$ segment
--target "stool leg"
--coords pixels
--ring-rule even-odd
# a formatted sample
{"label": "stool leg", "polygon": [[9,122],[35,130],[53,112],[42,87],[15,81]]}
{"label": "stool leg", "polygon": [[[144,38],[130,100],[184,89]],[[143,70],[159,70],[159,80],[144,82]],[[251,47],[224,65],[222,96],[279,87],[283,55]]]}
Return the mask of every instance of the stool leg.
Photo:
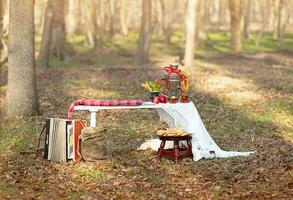
{"label": "stool leg", "polygon": [[179,141],[175,140],[174,143],[174,149],[173,153],[174,151],[173,156],[174,162],[177,163],[179,159]]}
{"label": "stool leg", "polygon": [[162,156],[162,153],[164,149],[165,144],[165,140],[162,140],[162,141],[158,150],[157,159],[158,160],[160,160]]}
{"label": "stool leg", "polygon": [[189,152],[191,157],[193,156],[192,153],[192,145],[190,140],[185,140],[187,141],[188,149]]}

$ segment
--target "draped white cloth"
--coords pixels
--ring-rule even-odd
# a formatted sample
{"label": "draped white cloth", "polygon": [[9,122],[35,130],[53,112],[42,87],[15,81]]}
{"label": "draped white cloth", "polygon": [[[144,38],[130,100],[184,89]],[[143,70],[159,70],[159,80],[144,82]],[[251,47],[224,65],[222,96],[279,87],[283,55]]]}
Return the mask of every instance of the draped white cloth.
{"label": "draped white cloth", "polygon": [[[203,158],[209,158],[220,157],[222,158],[238,156],[248,156],[253,151],[247,152],[225,151],[220,148],[215,142],[210,135],[205,127],[195,106],[192,101],[188,103],[164,104],[159,104],[159,107],[156,108],[160,116],[170,127],[174,127],[179,126],[187,132],[192,133],[192,146],[193,160],[197,161]],[[152,139],[143,144],[139,148],[139,150],[143,150],[147,148],[151,148],[154,150],[158,150],[160,143],[159,139]]]}
{"label": "draped white cloth", "polygon": [[[96,113],[100,110],[127,109],[154,109],[158,111],[159,115],[170,127],[174,127],[179,126],[187,132],[192,133],[192,146],[193,160],[197,161],[203,158],[209,159],[207,158],[222,157],[247,156],[252,153],[252,151],[248,152],[224,151],[218,146],[209,134],[205,127],[193,102],[186,103],[166,104],[156,104],[149,102],[144,102],[139,106],[82,106],[82,105],[74,107],[74,110],[87,111],[91,112],[90,123],[91,128],[96,126]],[[143,150],[150,148],[157,151],[160,145],[160,139],[151,139],[142,144],[138,149]],[[171,142],[167,142],[165,148],[172,148]]]}

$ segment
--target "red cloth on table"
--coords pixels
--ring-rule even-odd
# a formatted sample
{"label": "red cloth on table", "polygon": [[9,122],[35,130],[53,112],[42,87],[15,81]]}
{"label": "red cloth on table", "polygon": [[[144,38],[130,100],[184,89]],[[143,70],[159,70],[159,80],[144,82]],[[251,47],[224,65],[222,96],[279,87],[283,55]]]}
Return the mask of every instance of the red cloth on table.
{"label": "red cloth on table", "polygon": [[79,100],[72,102],[68,109],[68,119],[71,120],[74,111],[74,107],[79,105],[92,106],[138,106],[142,104],[142,100],[135,99],[133,100]]}

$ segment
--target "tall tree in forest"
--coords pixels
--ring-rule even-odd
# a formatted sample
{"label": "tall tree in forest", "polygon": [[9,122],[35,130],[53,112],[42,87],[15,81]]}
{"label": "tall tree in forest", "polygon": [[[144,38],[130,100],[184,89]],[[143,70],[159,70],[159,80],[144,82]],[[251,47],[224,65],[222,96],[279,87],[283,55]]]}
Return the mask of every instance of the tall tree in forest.
{"label": "tall tree in forest", "polygon": [[258,16],[259,4],[259,0],[255,1],[254,0],[251,6],[252,7],[251,10],[251,21],[256,22],[258,22],[259,21]]}
{"label": "tall tree in forest", "polygon": [[35,30],[37,31],[41,31],[44,19],[44,11],[46,8],[46,1],[44,0],[37,0],[39,1],[35,1]]}
{"label": "tall tree in forest", "polygon": [[250,23],[251,15],[251,11],[252,5],[251,7],[252,2],[251,1],[253,0],[245,0],[244,13],[244,19],[243,36],[244,38],[249,39],[250,37]]}
{"label": "tall tree in forest", "polygon": [[170,0],[167,0],[163,1],[165,9],[165,13],[164,17],[165,15],[164,24],[164,34],[166,35],[166,39],[168,43],[171,43],[172,34],[171,25],[172,17],[172,13],[171,4],[172,4],[174,3]]}
{"label": "tall tree in forest", "polygon": [[273,38],[276,39],[278,38],[278,18],[279,14],[278,16],[279,6],[280,0],[273,0],[272,7],[273,5]]}
{"label": "tall tree in forest", "polygon": [[243,0],[229,0],[230,19],[230,23],[231,41],[231,50],[235,52],[240,52],[242,49],[241,34],[242,18],[242,14],[241,1]]}
{"label": "tall tree in forest", "polygon": [[120,3],[120,22],[121,30],[122,34],[126,36],[128,33],[127,15],[128,11],[127,12],[126,0],[121,0]]}
{"label": "tall tree in forest", "polygon": [[65,55],[65,48],[64,50],[65,42],[65,37],[66,39],[65,30],[65,7],[66,3],[65,0],[53,0],[54,20],[53,18],[52,32],[51,51],[51,55],[56,57],[60,60],[63,60]]}
{"label": "tall tree in forest", "polygon": [[280,47],[283,48],[284,46],[284,39],[286,26],[289,20],[288,5],[289,0],[280,0],[279,4],[278,15],[278,36],[280,44]]}
{"label": "tall tree in forest", "polygon": [[166,39],[166,41],[170,43],[171,41],[172,31],[171,33],[170,26],[170,22],[173,14],[171,10],[171,4],[175,4],[170,0],[156,0],[154,5],[155,11],[154,18],[155,18],[154,29],[153,31],[155,35],[156,39]]}
{"label": "tall tree in forest", "polygon": [[5,103],[5,109],[7,117],[24,116],[31,116],[39,113],[35,70],[34,47],[34,0],[12,0],[10,3],[10,12],[9,35],[8,42],[9,40],[8,71],[8,84]]}
{"label": "tall tree in forest", "polygon": [[3,17],[4,19],[3,10],[3,3],[4,2],[0,1],[0,85],[1,87],[3,78],[2,69],[2,61],[4,50],[4,40],[2,39],[3,37]]}
{"label": "tall tree in forest", "polygon": [[4,14],[4,4],[3,6],[4,2],[3,0],[0,0],[0,30],[2,34],[3,28]]}
{"label": "tall tree in forest", "polygon": [[224,25],[226,22],[226,16],[227,4],[227,0],[219,0],[219,15],[218,20],[219,18],[219,23],[220,25]]}
{"label": "tall tree in forest", "polygon": [[142,14],[140,30],[138,45],[135,57],[135,60],[136,64],[142,64],[147,63],[149,58],[149,54],[151,35],[151,11],[152,7],[151,2],[150,0],[143,0],[142,3]]}
{"label": "tall tree in forest", "polygon": [[261,0],[260,3],[260,9],[261,17],[262,27],[267,28],[269,24],[269,0]]}
{"label": "tall tree in forest", "polygon": [[194,52],[195,40],[196,20],[196,16],[195,12],[197,5],[197,0],[188,0],[187,3],[187,7],[185,19],[185,27],[186,25],[185,32],[186,35],[185,40],[185,46],[184,65],[187,66],[193,66],[194,62]]}
{"label": "tall tree in forest", "polygon": [[2,0],[0,0],[0,66],[5,60],[6,62],[7,56],[7,49],[4,39],[5,36],[4,23],[5,5],[6,7],[7,2],[6,2]]}
{"label": "tall tree in forest", "polygon": [[203,40],[205,40],[207,36],[206,35],[205,18],[204,11],[205,11],[204,7],[205,3],[205,0],[198,0],[196,12],[196,21],[197,26],[196,29],[196,39]]}
{"label": "tall tree in forest", "polygon": [[114,33],[115,17],[116,9],[116,0],[109,0],[109,12],[110,16],[109,17],[110,33],[112,36]]}
{"label": "tall tree in forest", "polygon": [[38,65],[47,68],[49,68],[50,64],[50,56],[51,44],[52,32],[52,28],[54,16],[53,5],[52,6],[53,1],[52,0],[48,0],[46,9],[45,14],[45,19],[43,29],[42,38],[39,56],[38,59]]}
{"label": "tall tree in forest", "polygon": [[82,29],[81,24],[81,1],[83,0],[76,0],[74,1],[75,5],[74,8],[75,8],[74,12],[75,18],[75,22],[76,26],[75,27],[75,32],[74,30],[75,34],[77,32],[81,32]]}
{"label": "tall tree in forest", "polygon": [[99,0],[98,3],[98,25],[100,29],[99,31],[100,33],[103,32],[103,34],[106,30],[106,20],[107,16],[106,15],[107,5],[105,1],[106,0]]}
{"label": "tall tree in forest", "polygon": [[204,16],[205,22],[207,26],[210,25],[211,21],[211,14],[210,10],[211,6],[211,1],[209,0],[204,0]]}
{"label": "tall tree in forest", "polygon": [[154,32],[155,32],[156,36],[157,39],[161,38],[164,35],[165,31],[165,27],[166,11],[165,2],[163,0],[154,1],[156,2],[155,9],[156,7],[156,24]]}
{"label": "tall tree in forest", "polygon": [[81,4],[80,0],[67,0],[67,7],[66,24],[66,32],[67,36],[71,36],[75,33],[77,33],[79,28],[80,28],[81,24],[80,23],[80,11],[81,7],[80,2]]}
{"label": "tall tree in forest", "polygon": [[268,0],[260,0],[260,4],[261,20],[262,24],[259,31],[257,36],[255,40],[255,46],[259,46],[261,39],[262,36],[265,31],[266,31],[269,24],[269,21],[268,2],[269,4]]}
{"label": "tall tree in forest", "polygon": [[2,38],[3,38],[3,25],[4,15],[3,10],[4,12],[3,5],[3,1],[1,0],[0,3],[0,35],[1,33],[0,38],[0,64],[1,62],[3,53],[4,45],[2,42],[2,41],[4,42]]}
{"label": "tall tree in forest", "polygon": [[83,10],[85,17],[85,22],[86,20],[85,26],[87,39],[90,46],[92,47],[98,52],[99,45],[98,44],[98,30],[97,32],[98,26],[98,13],[97,0],[85,0],[83,3]]}

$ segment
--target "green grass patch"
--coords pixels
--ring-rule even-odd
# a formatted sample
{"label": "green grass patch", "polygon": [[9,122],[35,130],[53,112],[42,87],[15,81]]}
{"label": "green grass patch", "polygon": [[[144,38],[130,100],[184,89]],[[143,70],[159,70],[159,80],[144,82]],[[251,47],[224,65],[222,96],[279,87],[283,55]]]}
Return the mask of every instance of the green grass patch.
{"label": "green grass patch", "polygon": [[86,40],[86,36],[82,34],[78,34],[67,38],[67,42],[65,43],[65,47],[68,49],[77,53],[86,53],[91,51],[92,49],[93,51],[92,47],[87,44]]}
{"label": "green grass patch", "polygon": [[139,36],[138,34],[134,32],[130,32],[125,38],[125,36],[123,37],[121,36],[116,39],[111,40],[112,44],[110,42],[109,45],[113,45],[120,50],[126,51],[133,54],[135,53]]}
{"label": "green grass patch", "polygon": [[110,59],[106,57],[102,57],[95,59],[95,63],[94,61],[96,67],[99,68],[105,66],[110,66],[116,63],[118,63],[117,61],[118,57],[114,57],[113,59]]}
{"label": "green grass patch", "polygon": [[19,194],[19,191],[17,187],[10,184],[5,183],[1,183],[0,181],[0,199],[4,198],[2,199],[5,199],[8,195],[11,198],[20,198],[16,196],[18,195],[16,194]]}
{"label": "green grass patch", "polygon": [[91,180],[100,180],[106,177],[108,175],[103,171],[101,170],[96,168],[94,169],[87,168],[85,165],[85,167],[81,166],[77,166],[79,167],[74,168],[71,175],[74,179],[74,177],[81,178],[79,177],[84,177]]}
{"label": "green grass patch", "polygon": [[[204,44],[200,46],[198,52],[204,51],[202,52],[219,53],[224,54],[231,53],[230,48],[230,33],[228,32],[209,32],[208,35],[207,40],[202,43]],[[242,39],[243,51],[245,53],[254,53],[264,51],[270,51],[279,50],[281,49],[279,41],[276,39],[274,39],[272,33],[267,32],[263,33],[258,47],[255,45],[255,41],[259,33],[255,32],[253,33],[252,34],[251,39]],[[292,51],[293,49],[293,33],[286,33],[285,36],[284,42],[284,46],[283,50],[288,50]]]}
{"label": "green grass patch", "polygon": [[[203,41],[197,41],[197,45],[195,53],[199,55],[205,55],[206,53],[213,54],[229,54],[233,53],[230,49],[230,33],[226,31],[219,31],[217,32],[211,32],[207,33],[207,39]],[[278,40],[273,38],[272,33],[268,32],[263,33],[258,47],[255,45],[255,41],[258,35],[258,32],[253,32],[250,39],[246,39],[242,38],[243,52],[246,53],[255,53],[263,51],[270,51],[281,50],[280,44]],[[172,45],[167,48],[170,54],[170,50],[175,49],[180,50],[179,53],[184,51],[183,32],[178,30],[173,32],[172,37]],[[282,50],[286,50],[293,51],[293,33],[286,33],[284,40],[284,47]],[[165,50],[161,48],[163,47],[154,42],[154,46],[159,50]]]}
{"label": "green grass patch", "polygon": [[50,61],[50,67],[60,68],[61,67],[70,67],[71,65],[72,64],[63,61],[55,57],[52,57]]}
{"label": "green grass patch", "polygon": [[60,199],[68,200],[66,199],[76,200],[80,200],[82,196],[83,196],[83,197],[87,195],[89,193],[86,191],[80,191],[74,192],[76,191],[72,192],[71,192],[68,197],[59,199],[62,200]]}
{"label": "green grass patch", "polygon": [[162,178],[158,175],[154,174],[150,174],[148,177],[148,181],[153,184],[160,184],[162,182]]}
{"label": "green grass patch", "polygon": [[[4,70],[8,70],[8,63],[7,62],[5,63],[1,63],[0,66],[0,70]],[[1,75],[1,71],[0,72]]]}
{"label": "green grass patch", "polygon": [[22,151],[37,147],[36,146],[36,127],[35,127],[33,122],[26,122],[18,119],[19,123],[17,126],[6,128],[1,129],[0,132],[0,141],[1,139],[0,148],[0,156],[4,155],[11,151],[11,150],[15,149],[18,151]]}

